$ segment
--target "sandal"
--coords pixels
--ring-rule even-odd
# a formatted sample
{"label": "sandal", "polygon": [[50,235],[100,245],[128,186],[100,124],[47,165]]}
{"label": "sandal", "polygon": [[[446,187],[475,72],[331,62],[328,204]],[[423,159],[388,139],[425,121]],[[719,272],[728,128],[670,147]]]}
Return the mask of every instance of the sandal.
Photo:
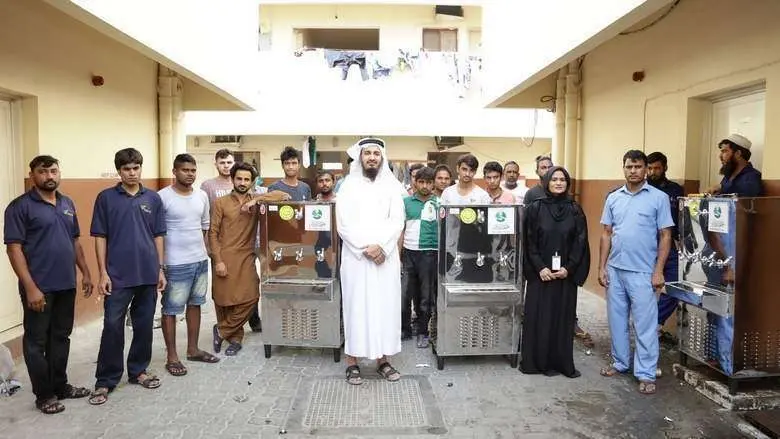
{"label": "sandal", "polygon": [[83,398],[88,396],[92,393],[89,389],[82,387],[75,387],[69,384],[67,384],[62,392],[57,394],[57,398],[61,400],[66,399],[78,399]]}
{"label": "sandal", "polygon": [[226,357],[227,356],[234,356],[242,349],[242,345],[239,343],[231,342],[225,352]]}
{"label": "sandal", "polygon": [[90,395],[88,400],[89,404],[94,405],[101,405],[107,402],[107,398],[110,391],[108,388],[103,387],[99,387],[92,391]]}
{"label": "sandal", "polygon": [[204,351],[200,351],[197,355],[192,356],[188,355],[187,358],[188,361],[196,362],[211,363],[216,363],[220,361],[219,358],[209,353]]}
{"label": "sandal", "polygon": [[387,362],[385,362],[378,366],[377,371],[381,376],[387,380],[392,382],[397,381],[401,378],[401,374]]}
{"label": "sandal", "polygon": [[65,406],[54,397],[44,401],[36,402],[36,408],[45,414],[57,414],[62,412],[65,410]]}
{"label": "sandal", "polygon": [[346,380],[349,384],[354,385],[359,385],[363,383],[363,381],[359,367],[359,366],[355,365],[351,365],[346,368]]}
{"label": "sandal", "polygon": [[216,323],[213,327],[212,331],[213,339],[213,348],[214,352],[218,353],[221,351],[221,347],[224,340],[220,337],[217,324]]}
{"label": "sandal", "polygon": [[639,385],[638,390],[640,394],[649,395],[655,394],[657,389],[656,384],[654,381],[640,381]]}
{"label": "sandal", "polygon": [[173,376],[183,376],[187,374],[187,368],[179,361],[174,362],[167,362],[165,365],[165,369]]}
{"label": "sandal", "polygon": [[605,367],[600,370],[600,375],[606,377],[611,377],[622,374],[624,373],[611,366],[609,367]]}
{"label": "sandal", "polygon": [[136,384],[141,386],[147,389],[155,389],[160,387],[161,383],[159,379],[156,375],[150,374],[143,372],[135,377],[128,380],[130,384]]}

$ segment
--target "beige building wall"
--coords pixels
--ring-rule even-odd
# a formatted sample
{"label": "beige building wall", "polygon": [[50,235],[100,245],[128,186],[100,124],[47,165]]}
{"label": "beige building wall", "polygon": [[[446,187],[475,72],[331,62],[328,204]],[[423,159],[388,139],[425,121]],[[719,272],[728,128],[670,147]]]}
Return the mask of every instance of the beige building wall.
{"label": "beige building wall", "polygon": [[[519,163],[522,175],[535,179],[535,157],[541,154],[549,154],[551,146],[550,138],[534,139],[504,138],[483,138],[465,137],[464,145],[446,150],[446,152],[470,152],[476,156],[481,166],[488,161],[497,161],[503,164],[507,161],[513,160]],[[246,154],[258,152],[260,156],[261,177],[272,179],[283,177],[279,156],[284,146],[292,146],[300,149],[304,136],[245,136],[239,149],[231,148]],[[434,139],[430,137],[382,137],[386,141],[388,154],[391,160],[414,161],[425,162],[429,152],[438,152]],[[216,176],[216,171],[212,165],[214,153],[221,148],[210,145],[210,137],[188,137],[188,152],[197,156],[199,163],[199,180]],[[338,137],[326,136],[317,136],[317,152],[339,151],[343,152],[360,138],[343,136]]]}
{"label": "beige building wall", "polygon": [[[766,121],[780,119],[780,27],[776,26],[780,13],[780,4],[772,0],[755,0],[747,2],[736,2],[729,0],[688,0],[683,2],[666,18],[646,31],[631,35],[617,37],[588,54],[584,61],[583,100],[582,179],[621,179],[620,156],[626,149],[633,147],[649,151],[660,150],[669,156],[671,177],[676,179],[699,180],[699,152],[715,154],[715,145],[701,145],[695,140],[703,122],[699,103],[714,94],[762,82],[766,83]],[[780,179],[780,125],[768,123],[766,129],[763,170],[765,178]],[[646,76],[643,82],[632,82],[632,72],[644,69]]]}
{"label": "beige building wall", "polygon": [[[23,143],[25,164],[37,154],[50,154],[61,159],[64,179],[97,179],[107,172],[114,172],[113,155],[116,150],[131,146],[145,154],[144,178],[157,178],[156,63],[119,44],[40,1],[0,0],[0,83],[0,89],[11,95],[25,98]],[[92,86],[92,74],[103,76],[105,83],[102,87]]]}
{"label": "beige building wall", "polygon": [[263,32],[271,32],[271,51],[294,51],[296,43],[293,30],[297,28],[380,28],[380,50],[411,49],[418,49],[422,47],[422,28],[459,28],[458,46],[461,51],[469,51],[469,30],[480,29],[482,20],[481,8],[473,6],[464,6],[464,20],[441,21],[436,19],[433,5],[261,5],[260,25]]}

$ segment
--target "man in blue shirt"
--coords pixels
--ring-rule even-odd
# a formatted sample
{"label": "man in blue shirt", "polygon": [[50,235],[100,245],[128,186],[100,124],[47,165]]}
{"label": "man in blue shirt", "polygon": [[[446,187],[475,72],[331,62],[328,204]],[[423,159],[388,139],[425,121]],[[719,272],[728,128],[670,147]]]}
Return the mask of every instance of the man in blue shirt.
{"label": "man in blue shirt", "polygon": [[[673,244],[670,249],[664,268],[664,278],[666,282],[678,281],[679,275],[679,268],[677,247],[679,243],[679,231],[677,222],[679,216],[678,199],[684,196],[684,192],[682,186],[666,177],[666,172],[668,168],[668,159],[662,152],[654,152],[648,155],[648,183],[666,194],[669,200],[670,210],[674,224],[671,230]],[[659,334],[663,325],[675,310],[677,306],[677,299],[662,293],[658,300],[658,328]]]}
{"label": "man in blue shirt", "polygon": [[601,220],[603,231],[600,242],[600,258],[599,283],[607,289],[607,303],[609,324],[612,340],[612,365],[601,370],[602,376],[614,376],[628,371],[630,367],[629,315],[632,315],[636,334],[636,350],[633,363],[633,372],[640,382],[639,392],[645,394],[656,393],[655,379],[659,350],[656,328],[658,308],[654,291],[664,286],[663,270],[671,245],[671,229],[674,224],[670,212],[668,197],[662,192],[652,187],[645,179],[647,172],[647,158],[642,151],[630,150],[623,156],[623,168],[627,184],[608,195]]}
{"label": "man in blue shirt", "polygon": [[165,211],[161,198],[156,192],[143,187],[141,181],[143,158],[140,152],[130,147],[116,152],[114,162],[121,180],[118,184],[99,193],[94,206],[91,235],[95,237],[95,246],[100,276],[98,291],[104,299],[104,323],[97,363],[95,388],[88,402],[94,405],[106,403],[108,393],[117,386],[123,374],[124,334],[124,322],[129,306],[133,330],[133,336],[127,360],[127,370],[130,383],[153,389],[160,386],[160,379],[146,371],[151,359],[153,336],[153,323],[158,291],[164,290],[166,286],[164,271],[164,237],[166,233]]}
{"label": "man in blue shirt", "polygon": [[300,160],[298,153],[294,148],[288,146],[284,148],[280,156],[284,173],[284,178],[275,182],[268,187],[269,192],[277,190],[289,194],[291,201],[306,201],[312,199],[311,189],[307,183],[299,180]]}
{"label": "man in blue shirt", "polygon": [[11,202],[5,210],[4,238],[10,263],[19,280],[19,291],[24,311],[23,353],[36,401],[35,406],[45,414],[61,413],[66,408],[59,400],[89,396],[89,390],[68,384],[67,371],[70,337],[73,328],[76,291],[76,265],[82,273],[82,288],[86,298],[92,294],[93,285],[82,247],[79,241],[80,232],[75,206],[72,200],[58,191],[60,176],[58,159],[47,155],[34,157],[30,164],[30,178],[34,185],[32,189]]}

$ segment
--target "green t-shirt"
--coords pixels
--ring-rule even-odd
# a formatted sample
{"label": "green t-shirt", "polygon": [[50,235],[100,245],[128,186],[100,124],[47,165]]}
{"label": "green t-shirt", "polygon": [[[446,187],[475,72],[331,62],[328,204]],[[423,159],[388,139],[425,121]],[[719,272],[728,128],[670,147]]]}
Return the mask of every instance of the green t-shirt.
{"label": "green t-shirt", "polygon": [[438,227],[437,214],[439,206],[439,200],[435,195],[431,195],[427,201],[423,201],[415,194],[404,198],[406,225],[404,235],[403,248],[411,250],[438,250]]}

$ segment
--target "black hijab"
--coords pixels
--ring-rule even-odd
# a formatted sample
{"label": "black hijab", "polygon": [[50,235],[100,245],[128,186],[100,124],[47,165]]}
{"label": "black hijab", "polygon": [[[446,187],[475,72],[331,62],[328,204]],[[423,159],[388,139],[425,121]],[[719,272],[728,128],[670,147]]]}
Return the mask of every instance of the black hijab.
{"label": "black hijab", "polygon": [[[572,202],[569,192],[571,185],[571,176],[565,168],[558,166],[553,166],[542,178],[541,184],[546,196],[542,201],[546,205],[551,215],[555,221],[560,221],[564,219],[566,215],[570,210]],[[549,186],[553,176],[556,171],[561,171],[566,181],[566,192],[559,194],[554,194],[550,191]]]}

